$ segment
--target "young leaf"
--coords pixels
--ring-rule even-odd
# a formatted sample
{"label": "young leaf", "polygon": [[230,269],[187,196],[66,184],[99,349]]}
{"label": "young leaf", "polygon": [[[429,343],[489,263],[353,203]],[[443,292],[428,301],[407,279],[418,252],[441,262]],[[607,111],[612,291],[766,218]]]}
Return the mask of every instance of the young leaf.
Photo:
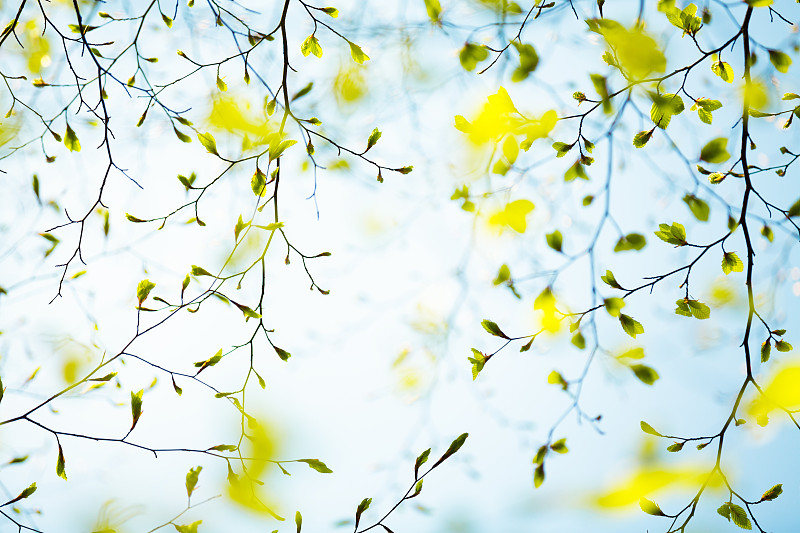
{"label": "young leaf", "polygon": [[545,480],[544,464],[542,461],[534,470],[534,488],[539,488]]}
{"label": "young leaf", "polygon": [[312,34],[307,37],[304,41],[301,46],[301,51],[303,55],[307,57],[310,54],[312,54],[319,58],[323,56],[323,51],[321,47],[317,38]]}
{"label": "young leaf", "polygon": [[792,60],[790,56],[780,50],[776,50],[770,49],[768,52],[770,61],[777,70],[782,73],[787,73],[789,68],[792,64]]}
{"label": "young leaf", "polygon": [[58,454],[57,465],[56,469],[57,475],[67,481],[67,477],[65,471],[65,460],[62,448],[60,443],[58,443]]}
{"label": "young leaf", "polygon": [[775,348],[780,352],[787,352],[792,351],[793,348],[791,344],[785,341],[781,340],[777,340],[775,344]]}
{"label": "young leaf", "polygon": [[646,245],[646,238],[642,235],[638,233],[630,233],[619,238],[613,250],[617,252],[633,250],[637,251],[643,249]]}
{"label": "young leaf", "polygon": [[66,130],[63,140],[66,147],[71,151],[80,152],[81,146],[78,138],[73,129],[67,123]]}
{"label": "young leaf", "polygon": [[605,275],[601,276],[601,280],[613,288],[620,289],[624,289],[620,285],[615,278],[613,274],[610,270],[607,270]]}
{"label": "young leaf", "polygon": [[137,287],[137,294],[138,304],[141,308],[142,303],[146,300],[148,296],[151,291],[156,285],[147,279],[143,279],[145,280],[140,281]]}
{"label": "young leaf", "polygon": [[198,134],[198,139],[203,146],[207,149],[207,151],[215,155],[219,155],[217,149],[215,139],[211,133],[204,133]]}
{"label": "young leaf", "polygon": [[639,380],[648,385],[653,385],[659,378],[658,373],[652,368],[646,365],[637,364],[630,366],[631,369]]}
{"label": "young leaf", "polygon": [[700,159],[709,163],[716,164],[723,163],[730,158],[730,154],[727,150],[727,143],[728,139],[725,137],[718,137],[708,142],[701,150]]}
{"label": "young leaf", "polygon": [[637,148],[641,148],[645,146],[652,136],[654,129],[647,131],[642,131],[636,134],[633,139],[633,145]]}
{"label": "young leaf", "polygon": [[631,317],[625,314],[620,313],[619,320],[621,324],[624,331],[629,335],[634,338],[635,338],[637,334],[641,334],[644,333],[643,325]]}
{"label": "young leaf", "polygon": [[558,252],[562,252],[563,238],[561,233],[559,230],[555,230],[555,231],[546,235],[546,241],[549,247]]}
{"label": "young leaf", "polygon": [[300,512],[301,511],[296,511],[295,519],[296,527],[296,533],[300,533],[301,532],[302,520],[302,516]]}
{"label": "young leaf", "polygon": [[733,83],[734,77],[734,72],[731,66],[727,62],[719,61],[715,61],[711,66],[712,72],[719,77],[724,81],[728,83]]}
{"label": "young leaf", "polygon": [[709,220],[710,209],[707,203],[693,195],[685,195],[682,202],[686,203],[690,210],[697,220],[705,222]]}
{"label": "young leaf", "polygon": [[646,422],[641,420],[640,425],[642,431],[648,434],[659,437],[663,437],[663,435],[658,432],[650,425]]}
{"label": "young leaf", "polygon": [[562,454],[566,454],[569,450],[566,444],[566,438],[562,438],[554,442],[550,445],[550,449],[557,453]]}
{"label": "young leaf", "polygon": [[132,422],[131,431],[133,430],[139,419],[142,413],[142,403],[143,389],[137,393],[131,392],[131,402]]}
{"label": "young leaf", "polygon": [[510,339],[499,327],[495,322],[486,319],[481,322],[481,324],[486,331],[492,335],[506,339]]}
{"label": "young leaf", "polygon": [[655,235],[665,242],[675,245],[677,247],[684,246],[688,243],[686,239],[686,235],[684,226],[674,221],[671,226],[666,224],[659,224],[659,231],[654,232]]}
{"label": "young leaf", "polygon": [[381,137],[382,133],[377,129],[379,128],[374,128],[368,139],[367,147],[365,152],[372,148],[378,141]]}
{"label": "young leaf", "polygon": [[765,492],[761,497],[760,501],[770,501],[774,500],[781,495],[783,491],[782,484],[776,484]]}
{"label": "young leaf", "polygon": [[736,253],[732,252],[727,252],[723,254],[722,267],[723,272],[727,275],[733,272],[742,272],[744,267],[743,263]]}
{"label": "young leaf", "polygon": [[281,360],[286,361],[291,357],[290,353],[276,346],[272,346],[280,358]]}
{"label": "young leaf", "polygon": [[646,513],[655,516],[665,516],[665,515],[658,505],[654,502],[646,498],[641,497],[639,501],[640,508]]}
{"label": "young leaf", "polygon": [[415,467],[414,471],[415,477],[415,481],[419,476],[419,468],[428,460],[431,450],[430,448],[420,454],[417,458],[415,462]]}
{"label": "young leaf", "polygon": [[770,339],[765,340],[761,345],[760,354],[761,362],[764,363],[768,361],[770,357],[771,348],[771,344]]}
{"label": "young leaf", "polygon": [[370,59],[363,51],[359,46],[352,42],[348,41],[352,58],[356,63],[361,64]]}
{"label": "young leaf", "polygon": [[323,473],[332,473],[333,471],[328,468],[325,463],[317,459],[301,459],[297,462],[302,462],[308,464],[309,467],[318,472]]}
{"label": "young leaf", "polygon": [[186,475],[185,484],[187,495],[190,499],[198,481],[199,475],[202,470],[202,466],[198,466],[194,468],[191,468]]}
{"label": "young leaf", "polygon": [[366,498],[358,505],[355,518],[355,529],[357,529],[360,521],[361,516],[369,507],[372,501],[372,498]]}
{"label": "young leaf", "polygon": [[202,519],[186,525],[173,524],[175,528],[178,533],[197,533],[199,525],[202,523]]}
{"label": "young leaf", "polygon": [[448,458],[454,454],[462,447],[468,436],[468,433],[463,433],[456,438],[451,444],[446,452],[440,458],[431,468],[434,468]]}

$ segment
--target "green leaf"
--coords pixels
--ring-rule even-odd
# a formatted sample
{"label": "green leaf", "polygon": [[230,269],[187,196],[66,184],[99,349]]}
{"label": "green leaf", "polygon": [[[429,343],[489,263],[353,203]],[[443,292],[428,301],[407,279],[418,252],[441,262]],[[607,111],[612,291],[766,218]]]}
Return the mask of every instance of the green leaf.
{"label": "green leaf", "polygon": [[748,6],[753,7],[767,7],[771,5],[772,5],[774,0],[745,0]]}
{"label": "green leaf", "polygon": [[677,308],[675,309],[675,313],[679,315],[701,319],[708,319],[710,316],[710,308],[705,304],[697,300],[696,300],[686,298],[676,301]]}
{"label": "green leaf", "polygon": [[762,343],[760,351],[761,361],[763,363],[767,362],[770,359],[771,345],[770,339],[768,339]]}
{"label": "green leaf", "polygon": [[231,300],[231,302],[243,313],[246,322],[251,318],[259,319],[263,316],[246,305],[240,304]]}
{"label": "green leaf", "polygon": [[562,252],[563,238],[561,233],[558,229],[552,232],[553,233],[546,234],[546,241],[549,247],[558,252]]}
{"label": "green leaf", "polygon": [[764,493],[759,501],[770,501],[774,500],[781,495],[783,491],[782,484],[776,484]]}
{"label": "green leaf", "polygon": [[236,451],[239,447],[235,445],[227,445],[221,444],[223,445],[217,445],[213,447],[209,448],[209,450],[220,451]]}
{"label": "green leaf", "polygon": [[669,93],[662,94],[650,93],[650,97],[653,102],[650,113],[651,119],[656,126],[662,129],[666,129],[671,121],[672,116],[682,113],[685,108],[682,98],[678,95]]}
{"label": "green leaf", "polygon": [[789,209],[787,212],[786,216],[789,217],[795,217],[800,216],[800,199],[798,199]]}
{"label": "green leaf", "polygon": [[295,519],[296,527],[296,532],[299,533],[301,532],[302,520],[302,516],[300,512],[301,511],[296,511]]}
{"label": "green leaf", "polygon": [[173,24],[173,20],[171,18],[164,14],[162,14],[162,19],[165,24],[168,28],[171,28]]}
{"label": "green leaf", "polygon": [[549,384],[559,385],[562,390],[566,391],[568,387],[568,383],[558,371],[552,370],[548,376],[547,380]]}
{"label": "green leaf", "polygon": [[601,276],[601,280],[613,288],[620,289],[624,288],[618,283],[613,274],[610,270],[607,270],[605,275]]}
{"label": "green leaf", "polygon": [[185,143],[191,143],[192,141],[191,137],[177,129],[176,127],[173,127],[174,132],[179,139],[180,140]]}
{"label": "green leaf", "polygon": [[485,46],[467,42],[459,53],[459,60],[463,68],[468,71],[472,71],[476,68],[477,64],[487,59],[488,57],[488,51]]}
{"label": "green leaf", "polygon": [[614,252],[617,252],[633,250],[637,251],[643,249],[646,245],[646,238],[642,235],[638,233],[629,233],[629,234],[622,236],[617,242],[614,248]]}
{"label": "green leaf", "polygon": [[648,434],[659,437],[663,437],[663,435],[661,434],[645,421],[640,421],[640,426],[643,432],[644,432]]}
{"label": "green leaf", "polygon": [[285,350],[282,349],[276,346],[272,346],[278,355],[281,360],[286,361],[291,357],[291,354]]}
{"label": "green leaf", "polygon": [[418,479],[419,468],[428,460],[431,450],[430,448],[420,454],[417,458],[415,462],[414,475],[415,473],[415,480]]}
{"label": "green leaf", "polygon": [[197,375],[201,372],[206,368],[216,365],[222,358],[222,349],[219,349],[215,355],[206,360],[197,362],[194,363],[194,366],[199,369],[195,375]]}
{"label": "green leaf", "polygon": [[360,47],[351,41],[347,41],[349,45],[352,59],[358,64],[362,64],[366,61],[370,59],[363,51]]}
{"label": "green leaf", "polygon": [[423,479],[419,479],[416,484],[415,487],[414,492],[410,496],[406,497],[406,499],[410,499],[415,497],[419,495],[421,492],[423,485]]}
{"label": "green leaf", "polygon": [[633,144],[636,148],[640,148],[644,147],[651,138],[654,130],[647,131],[642,131],[636,134],[633,139]]}
{"label": "green leaf", "polygon": [[299,462],[307,463],[309,467],[318,472],[323,473],[332,473],[333,471],[327,467],[325,463],[317,459],[301,459],[297,461]]}
{"label": "green leaf", "polygon": [[590,78],[595,89],[601,99],[603,110],[605,114],[611,114],[613,111],[613,107],[610,100],[606,77],[598,74],[590,74]]}
{"label": "green leaf", "polygon": [[792,60],[790,56],[779,50],[768,49],[769,57],[770,61],[775,68],[777,70],[782,73],[787,73],[789,68],[792,64]]}
{"label": "green leaf", "polygon": [[511,43],[516,49],[519,54],[519,64],[512,73],[511,78],[512,82],[519,82],[528,78],[531,73],[535,70],[538,65],[539,59],[538,55],[533,46],[529,44],[520,43],[519,41],[515,40],[511,41]]}
{"label": "green leaf", "polygon": [[691,110],[697,110],[699,119],[707,124],[712,124],[713,120],[712,112],[722,107],[721,101],[710,99],[701,98],[696,100]]}
{"label": "green leaf", "polygon": [[678,452],[682,450],[685,444],[685,442],[677,442],[667,447],[667,451],[670,452]]}
{"label": "green leaf", "polygon": [[439,0],[424,0],[425,5],[427,13],[432,23],[436,24],[440,23],[440,18],[442,9]]}
{"label": "green leaf", "polygon": [[506,339],[510,339],[499,327],[495,322],[486,319],[481,322],[481,324],[486,331],[492,335]]}
{"label": "green leaf", "polygon": [[577,178],[580,178],[585,180],[589,180],[589,178],[585,171],[581,160],[579,158],[572,166],[568,168],[565,174],[564,178],[566,182],[572,181]]}
{"label": "green leaf", "polygon": [[572,149],[573,145],[562,142],[553,142],[552,146],[557,152],[557,157],[562,157],[568,153]]}
{"label": "green leaf", "polygon": [[62,448],[60,443],[58,443],[58,452],[57,465],[56,469],[57,475],[67,481],[67,477],[65,471],[65,460]]}
{"label": "green leaf", "polygon": [[34,482],[20,493],[19,495],[8,503],[12,503],[20,500],[25,499],[32,495],[37,489],[36,483]]}
{"label": "green leaf", "polygon": [[724,81],[728,83],[733,83],[734,77],[734,72],[731,66],[727,62],[721,61],[716,61],[712,63],[711,68],[712,72],[719,77]]}
{"label": "green leaf", "polygon": [[727,501],[717,510],[718,514],[726,518],[730,521],[732,520],[738,527],[748,530],[752,529],[752,525],[746,511],[740,506]]}
{"label": "green leaf", "polygon": [[586,341],[584,337],[580,331],[578,331],[572,336],[571,343],[579,349],[583,350],[586,346]]}
{"label": "green leaf", "polygon": [[535,468],[534,473],[534,487],[539,488],[545,480],[544,463],[542,462]]}
{"label": "green leaf", "polygon": [[223,79],[218,76],[217,75],[216,81],[216,85],[218,89],[222,92],[228,91],[227,90],[227,86]]}
{"label": "green leaf", "polygon": [[192,265],[191,270],[191,274],[195,276],[212,276],[213,278],[213,275],[205,269],[196,265]]}
{"label": "green leaf", "polygon": [[792,351],[793,348],[791,344],[785,341],[781,340],[777,340],[775,343],[775,348],[780,352],[787,352]]}
{"label": "green leaf", "polygon": [[142,403],[143,389],[137,393],[131,392],[131,402],[132,422],[131,431],[133,430],[139,419],[142,413]]}
{"label": "green leaf", "polygon": [[190,499],[198,481],[199,475],[202,470],[202,466],[198,466],[194,468],[191,468],[186,475],[185,484],[187,495]]}
{"label": "green leaf", "polygon": [[382,134],[376,127],[370,135],[368,139],[367,147],[365,152],[372,148],[378,141],[381,138]]}
{"label": "green leaf", "polygon": [[730,157],[730,155],[726,148],[728,139],[724,137],[718,137],[708,142],[701,150],[700,159],[709,163],[716,164],[726,162]]}
{"label": "green leaf", "polygon": [[773,242],[774,238],[774,233],[770,226],[764,225],[761,230],[761,235],[766,238],[769,242]]}
{"label": "green leaf", "polygon": [[360,521],[361,516],[369,507],[372,501],[372,498],[366,498],[358,505],[355,518],[355,529],[357,529]]}
{"label": "green leaf", "polygon": [[666,224],[659,224],[659,231],[653,233],[662,240],[678,247],[688,244],[684,226],[674,221],[671,226]]}
{"label": "green leaf", "polygon": [[629,366],[639,380],[648,385],[653,385],[659,378],[658,373],[652,368],[646,365],[637,364],[635,365]]}
{"label": "green leaf", "polygon": [[431,468],[434,468],[440,464],[445,460],[454,454],[462,447],[468,436],[468,433],[464,433],[460,435],[452,442],[447,450]]}
{"label": "green leaf", "polygon": [[172,378],[172,384],[174,389],[176,393],[180,396],[182,395],[182,388],[178,386],[176,382],[175,383],[174,375],[170,378]]}
{"label": "green leaf", "polygon": [[67,123],[65,134],[63,138],[64,145],[71,151],[80,152],[81,146],[78,138],[73,129]]}
{"label": "green leaf", "polygon": [[202,522],[202,520],[199,520],[187,525],[182,525],[172,523],[178,533],[197,533],[198,527]]}
{"label": "green leaf", "polygon": [[709,220],[710,209],[707,203],[693,195],[685,195],[682,202],[686,203],[690,210],[697,220],[705,222]]}
{"label": "green leaf", "polygon": [[666,516],[660,508],[656,503],[646,498],[641,497],[639,501],[640,508],[646,513],[655,516]]}
{"label": "green leaf", "polygon": [[217,149],[215,139],[211,133],[207,132],[203,134],[198,134],[198,139],[200,142],[207,150],[209,152],[216,155],[219,155]]}
{"label": "green leaf", "polygon": [[625,302],[622,298],[614,297],[604,299],[604,306],[608,313],[613,317],[618,317],[620,314],[620,310],[625,306]]}
{"label": "green leaf", "polygon": [[151,282],[147,279],[143,279],[145,280],[140,281],[137,287],[137,294],[138,304],[140,307],[147,298],[152,289],[157,285]]}
{"label": "green leaf", "polygon": [[733,272],[743,272],[744,267],[743,263],[736,253],[732,252],[725,252],[723,256],[722,264],[722,268],[723,272],[727,275]]}
{"label": "green leaf", "polygon": [[566,445],[566,438],[562,438],[554,442],[548,447],[555,452],[560,454],[564,454],[568,453],[569,449]]}
{"label": "green leaf", "polygon": [[317,38],[312,34],[307,37],[304,41],[301,46],[301,51],[303,55],[307,57],[310,54],[312,54],[319,58],[323,56],[323,51],[321,47]]}

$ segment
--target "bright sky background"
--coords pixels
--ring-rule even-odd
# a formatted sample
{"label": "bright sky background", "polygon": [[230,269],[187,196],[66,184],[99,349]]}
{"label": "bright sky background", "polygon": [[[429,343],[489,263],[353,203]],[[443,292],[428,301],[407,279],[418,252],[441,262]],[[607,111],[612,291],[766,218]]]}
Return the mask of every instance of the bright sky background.
{"label": "bright sky background", "polygon": [[[530,79],[517,85],[509,80],[514,62],[501,62],[483,76],[462,71],[457,55],[471,29],[494,19],[472,2],[444,2],[444,19],[458,26],[432,27],[421,2],[339,2],[335,27],[361,45],[372,60],[357,70],[339,42],[320,29],[324,56],[303,58],[298,47],[311,28],[294,10],[291,93],[314,80],[314,90],[297,103],[297,112],[320,117],[326,132],[346,146],[364,146],[372,127],[384,133],[369,154],[383,165],[415,165],[412,174],[385,173],[380,185],[372,168],[351,157],[348,168],[318,171],[316,185],[299,143],[282,160],[280,215],[293,244],[307,254],[332,253],[307,265],[327,297],[313,290],[296,254],[286,266],[283,242],[272,243],[267,273],[267,310],[273,343],[293,353],[286,363],[262,342],[255,364],[268,386],[248,385],[248,404],[270,435],[275,459],[320,458],[335,472],[321,475],[300,462],[287,465],[291,478],[268,466],[262,493],[288,521],[282,524],[220,498],[190,511],[179,523],[203,519],[202,532],[294,530],[293,512],[302,511],[305,531],[348,531],[358,501],[374,498],[361,523],[371,524],[391,508],[412,482],[414,458],[428,447],[437,458],[458,434],[470,432],[466,445],[427,478],[421,496],[406,503],[386,522],[396,532],[661,531],[667,522],[643,514],[625,489],[643,492],[670,511],[689,501],[701,474],[713,465],[714,447],[669,454],[666,440],[648,437],[638,428],[641,419],[666,433],[698,435],[718,432],[744,375],[740,342],[746,311],[743,274],[722,275],[717,249],[692,274],[693,296],[713,305],[709,321],[674,316],[674,300],[683,296],[677,278],[630,298],[625,309],[645,326],[646,334],[633,340],[604,312],[597,319],[602,345],[617,354],[640,345],[661,379],[647,387],[613,357],[598,354],[587,372],[580,406],[600,422],[578,424],[574,412],[556,430],[571,452],[547,456],[545,484],[534,490],[532,457],[570,400],[546,378],[555,369],[571,380],[582,373],[588,352],[573,347],[566,329],[540,336],[525,354],[515,342],[497,355],[474,382],[470,373],[470,347],[491,353],[502,345],[479,326],[488,317],[513,336],[534,333],[543,321],[533,302],[564,257],[547,248],[544,234],[560,228],[568,254],[588,244],[603,207],[581,208],[581,198],[603,190],[609,150],[602,123],[586,120],[597,161],[589,170],[591,181],[563,182],[568,158],[555,160],[551,142],[575,138],[575,124],[559,124],[549,139],[538,140],[509,175],[487,177],[488,149],[470,143],[453,126],[455,114],[472,120],[488,97],[504,86],[520,110],[534,117],[554,108],[560,115],[576,113],[573,90],[593,94],[587,72],[605,72],[602,41],[562,6],[559,14],[538,19],[522,37],[535,46],[542,61]],[[35,149],[0,163],[0,285],[11,290],[0,299],[0,373],[7,390],[0,412],[3,420],[64,386],[65,375],[84,373],[105,352],[115,355],[135,332],[136,283],[145,277],[158,284],[152,294],[174,301],[192,264],[217,273],[232,245],[237,215],[253,211],[252,164],[236,169],[200,202],[201,228],[180,215],[157,232],[157,225],[129,223],[124,213],[147,219],[171,211],[188,198],[175,175],[196,172],[204,184],[225,168],[196,142],[183,146],[155,110],[142,129],[131,128],[146,105],[117,88],[110,98],[131,103],[114,114],[117,161],[142,187],[113,172],[107,191],[111,233],[104,239],[98,214],[85,239],[86,274],[65,284],[64,296],[51,304],[62,264],[75,244],[73,228],[58,234],[63,243],[44,261],[45,241],[36,234],[63,222],[63,208],[75,214],[94,198],[104,155],[94,149],[101,139],[82,114],[74,118],[83,147],[79,157],[47,139],[58,163],[50,166]],[[92,531],[103,512],[113,521],[132,516],[118,531],[149,531],[185,508],[184,473],[193,466],[204,466],[193,502],[227,493],[225,463],[181,452],[153,455],[127,446],[63,438],[69,482],[55,477],[56,442],[37,428],[15,425],[0,429],[0,463],[30,452],[28,463],[1,467],[0,480],[10,499],[34,479],[40,487],[31,503],[43,511],[30,522],[44,531]],[[614,138],[612,211],[623,230],[648,236],[644,252],[611,253],[619,234],[611,228],[599,241],[597,277],[608,268],[630,284],[684,264],[693,254],[658,241],[653,232],[661,222],[681,221],[697,243],[718,238],[728,216],[691,174],[700,147],[714,136],[730,137],[729,151],[740,141],[733,107],[715,112],[713,125],[701,125],[688,107],[667,133],[692,161],[686,165],[658,132],[645,151],[635,151],[629,140],[649,123],[630,110]],[[177,397],[167,375],[127,357],[119,386],[73,395],[39,417],[59,429],[109,437],[123,436],[130,423],[129,392],[145,388],[143,414],[131,440],[155,448],[207,447],[236,441],[237,411],[189,380],[178,381],[184,395]],[[797,432],[775,414],[769,426],[760,429],[753,421],[731,433],[725,454],[732,481],[754,499],[775,483],[784,483],[783,497],[759,506],[757,515],[767,531],[787,531],[800,496]],[[190,372],[193,363],[246,340],[252,328],[232,306],[209,300],[197,314],[183,313],[137,341],[130,351],[167,368]],[[793,329],[800,293],[800,262],[790,234],[777,231],[774,245],[757,236],[758,307],[798,345]],[[221,71],[229,90],[221,97],[210,74],[195,86],[164,93],[202,129],[214,132],[221,153],[238,153],[242,131],[226,134],[210,117],[213,98],[230,97],[255,122],[263,119],[263,87],[243,84],[240,62]],[[172,35],[160,26],[146,53],[159,55],[164,80],[184,66],[174,52],[178,47],[210,62],[224,42],[199,4],[190,20],[182,5]],[[569,311],[588,307],[589,271],[584,258],[560,275],[554,289]],[[692,57],[692,44],[655,12],[646,14],[652,34],[667,46],[670,70]],[[202,375],[222,391],[239,388],[248,365],[244,350]],[[488,223],[490,215],[518,198],[535,203],[524,234]],[[769,110],[781,110],[780,94],[798,89],[797,64],[785,75],[772,76],[764,53],[754,69],[773,90]],[[715,510],[727,495],[710,488],[693,523],[694,530],[729,531]],[[725,85],[706,68],[689,82],[692,95],[736,94],[737,84]],[[753,32],[768,47],[785,47],[787,30],[760,11]],[[797,182],[770,174],[758,187],[787,206],[798,196]],[[789,144],[797,135],[770,123],[756,128],[758,148]],[[343,102],[335,78],[347,75],[364,79],[366,95],[354,104]],[[449,196],[465,183],[476,193],[496,192],[478,201],[480,215],[463,211]],[[695,222],[680,198],[692,191],[712,205],[710,222]],[[716,45],[732,34],[722,9],[701,36]],[[509,266],[522,299],[491,283],[503,263]],[[631,23],[637,2],[606,6],[605,16]],[[274,87],[279,65],[268,54],[253,68]],[[34,172],[40,178],[42,201],[56,200],[62,210],[38,205],[29,187]],[[258,280],[247,278],[238,301],[256,302]],[[316,142],[320,164],[334,167],[336,153]],[[713,190],[733,202],[742,194],[739,183]],[[479,44],[497,35],[489,25],[468,37]],[[779,1],[789,20],[800,20],[798,6]],[[276,14],[266,8],[258,24],[272,29]],[[757,165],[774,164],[780,154],[769,148]],[[175,36],[189,22],[199,29],[191,38]],[[621,506],[598,505],[618,489]],[[772,352],[777,368],[797,359]],[[196,278],[186,294],[196,294],[207,278]],[[584,14],[596,10],[594,2],[575,2]],[[729,246],[745,255],[740,233]],[[242,261],[263,239],[234,259]]]}

